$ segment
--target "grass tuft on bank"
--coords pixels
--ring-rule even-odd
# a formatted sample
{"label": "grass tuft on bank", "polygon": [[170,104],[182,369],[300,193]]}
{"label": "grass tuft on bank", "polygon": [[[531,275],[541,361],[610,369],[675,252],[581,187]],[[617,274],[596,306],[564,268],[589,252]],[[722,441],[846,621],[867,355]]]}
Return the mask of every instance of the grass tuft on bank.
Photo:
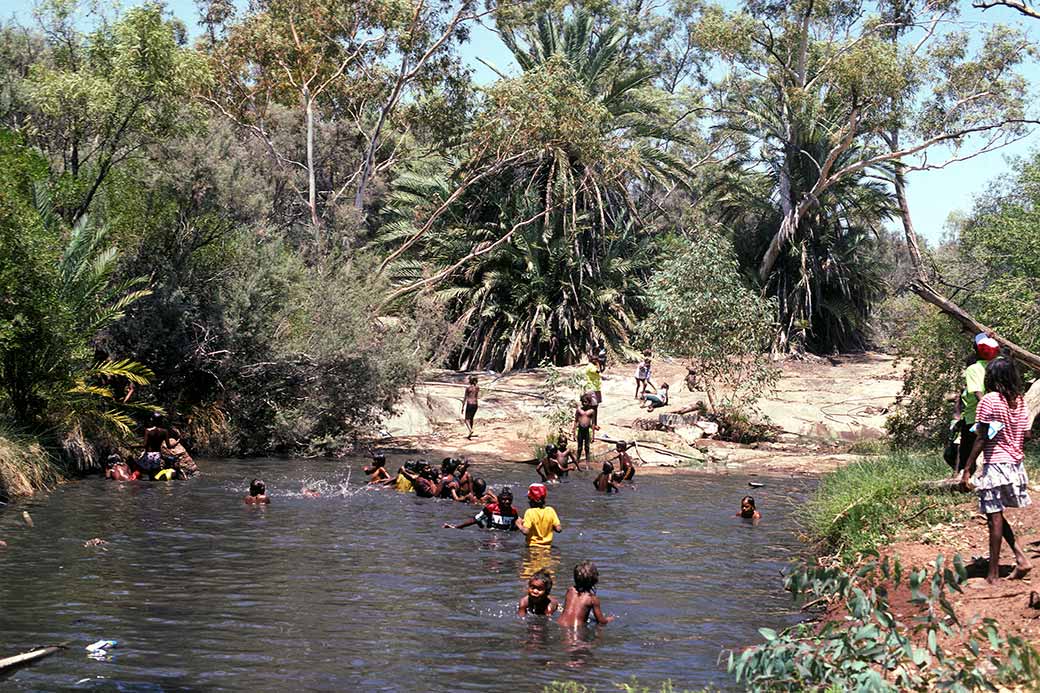
{"label": "grass tuft on bank", "polygon": [[32,495],[36,491],[45,489],[57,482],[58,476],[54,462],[43,446],[34,438],[13,433],[9,431],[0,430],[0,500],[6,501],[12,497]]}
{"label": "grass tuft on bank", "polygon": [[823,553],[836,553],[844,562],[854,561],[859,554],[877,549],[903,531],[952,519],[959,511],[957,507],[973,497],[968,495],[922,488],[922,483],[950,477],[951,471],[938,454],[932,453],[891,452],[882,456],[872,457],[849,464],[823,476],[815,494],[799,511],[799,519],[812,541],[818,544]]}

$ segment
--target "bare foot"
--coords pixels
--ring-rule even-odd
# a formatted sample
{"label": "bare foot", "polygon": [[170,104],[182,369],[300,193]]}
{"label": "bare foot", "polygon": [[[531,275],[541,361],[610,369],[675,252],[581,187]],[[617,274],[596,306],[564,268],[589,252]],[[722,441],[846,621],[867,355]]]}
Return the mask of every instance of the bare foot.
{"label": "bare foot", "polygon": [[1030,563],[1025,565],[1016,565],[1009,577],[1012,580],[1019,580],[1024,578],[1028,575],[1032,567]]}

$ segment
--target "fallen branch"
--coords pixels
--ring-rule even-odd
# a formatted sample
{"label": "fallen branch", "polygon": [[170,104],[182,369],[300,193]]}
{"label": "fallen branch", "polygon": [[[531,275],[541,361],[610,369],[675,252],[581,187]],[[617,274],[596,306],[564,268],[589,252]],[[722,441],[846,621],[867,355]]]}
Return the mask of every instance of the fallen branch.
{"label": "fallen branch", "polygon": [[56,645],[39,648],[20,654],[8,657],[0,660],[0,671],[17,666],[27,664],[43,658],[67,648],[69,641],[65,641]]}

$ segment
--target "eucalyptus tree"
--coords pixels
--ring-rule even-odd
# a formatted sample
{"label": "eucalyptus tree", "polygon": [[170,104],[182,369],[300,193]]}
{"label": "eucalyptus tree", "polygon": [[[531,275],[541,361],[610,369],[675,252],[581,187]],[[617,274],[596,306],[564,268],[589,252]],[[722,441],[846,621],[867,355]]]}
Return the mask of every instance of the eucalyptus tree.
{"label": "eucalyptus tree", "polygon": [[[131,9],[113,21],[103,16],[82,17],[76,0],[55,0],[41,5],[37,15],[47,52],[34,62],[22,82],[28,112],[19,130],[54,160],[57,174],[62,180],[55,202],[65,219],[71,222],[86,214],[103,183],[121,162],[143,155],[148,148],[197,124],[192,97],[198,87],[206,85],[209,74],[202,56],[184,45],[184,26],[166,17],[162,4],[148,3]],[[89,34],[83,29],[84,21],[96,26]]]}
{"label": "eucalyptus tree", "polygon": [[[389,0],[360,3],[343,0],[261,0],[242,10],[226,0],[209,0],[204,7],[204,42],[216,79],[205,101],[249,136],[260,141],[305,210],[319,253],[324,252],[326,227],[334,209],[346,203],[362,213],[373,178],[395,166],[412,143],[407,138],[411,124],[401,113],[439,100],[439,115],[448,120],[458,116],[454,108],[465,95],[468,80],[453,49],[468,37],[468,25],[483,15],[473,0],[396,2]],[[296,122],[284,135],[277,126],[286,110]]]}
{"label": "eucalyptus tree", "polygon": [[[757,264],[759,280],[768,285],[781,257],[796,247],[808,231],[804,221],[820,207],[825,194],[842,181],[857,175],[885,175],[878,169],[892,161],[903,174],[913,168],[939,168],[1018,139],[1031,121],[1025,109],[1027,85],[1018,70],[1034,51],[1026,39],[1011,29],[995,25],[982,35],[975,52],[964,34],[949,27],[955,15],[951,2],[904,3],[897,14],[887,2],[828,3],[808,0],[790,3],[753,2],[735,14],[710,5],[701,12],[694,28],[701,47],[724,59],[725,72],[719,81],[717,110],[724,126],[749,137],[749,155],[776,175],[777,187],[771,192],[782,215]],[[789,327],[807,317],[780,316],[787,329],[777,341],[782,348],[801,345]],[[799,181],[794,171],[802,162],[814,172],[809,180]],[[815,152],[805,146],[812,138],[827,145]],[[790,306],[805,305],[803,300],[787,301]]]}

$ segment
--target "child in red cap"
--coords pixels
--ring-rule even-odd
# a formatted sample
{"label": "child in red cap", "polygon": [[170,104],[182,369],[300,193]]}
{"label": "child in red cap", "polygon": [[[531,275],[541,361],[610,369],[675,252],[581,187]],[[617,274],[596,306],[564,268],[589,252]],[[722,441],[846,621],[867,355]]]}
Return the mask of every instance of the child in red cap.
{"label": "child in red cap", "polygon": [[528,496],[530,507],[525,513],[523,518],[517,522],[517,527],[526,537],[528,546],[551,546],[555,532],[562,532],[562,527],[556,511],[551,507],[546,506],[547,489],[545,485],[540,483],[529,485]]}

